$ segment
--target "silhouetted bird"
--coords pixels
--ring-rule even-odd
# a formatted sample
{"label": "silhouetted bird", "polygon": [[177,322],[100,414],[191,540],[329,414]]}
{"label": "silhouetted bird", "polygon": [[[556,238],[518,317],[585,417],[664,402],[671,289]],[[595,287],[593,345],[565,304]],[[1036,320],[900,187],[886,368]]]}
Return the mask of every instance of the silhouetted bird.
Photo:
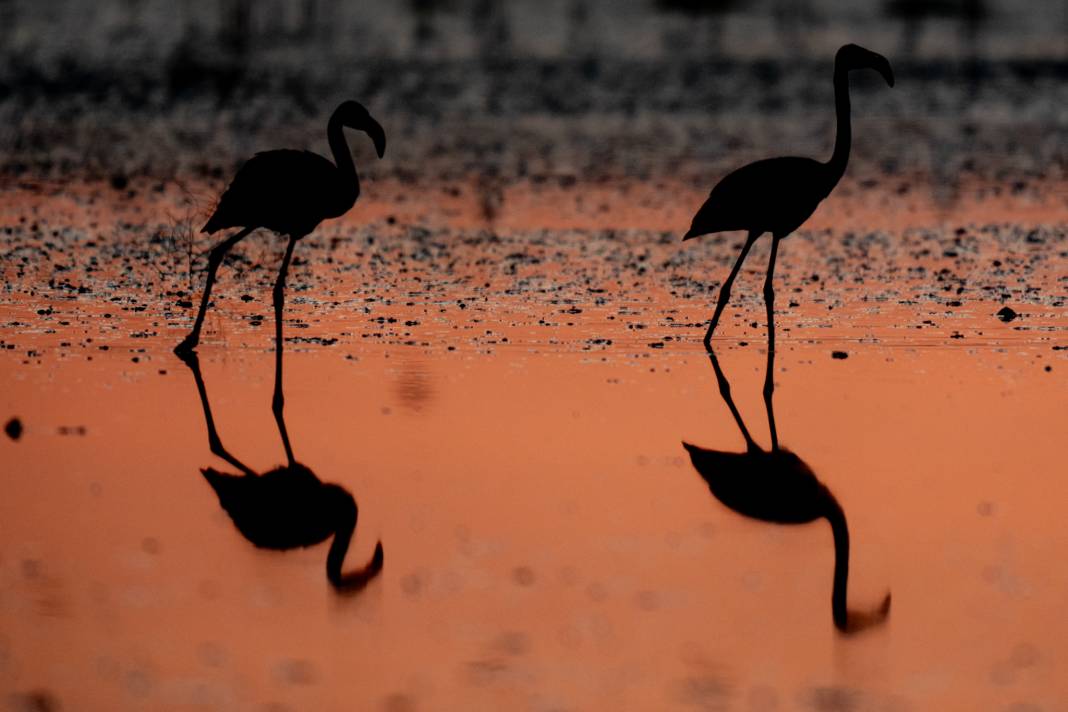
{"label": "silhouetted bird", "polygon": [[[712,351],[709,356],[717,377],[720,391],[745,439],[748,449],[743,453],[709,450],[684,442],[694,467],[718,500],[733,511],[753,519],[780,524],[801,524],[827,518],[832,530],[835,553],[832,593],[832,615],[835,626],[844,633],[854,633],[881,622],[887,617],[891,600],[889,592],[879,607],[872,611],[859,612],[847,610],[847,589],[850,549],[848,528],[843,510],[829,489],[818,480],[811,468],[794,453],[778,446],[770,395],[766,393],[769,423],[772,434],[772,449],[766,452],[754,442],[732,400],[729,386]],[[768,364],[769,382],[773,361],[773,352],[769,351]]]}
{"label": "silhouetted bird", "polygon": [[769,330],[769,348],[774,349],[773,302],[773,274],[779,241],[801,226],[830,193],[845,172],[851,143],[850,110],[848,74],[852,69],[871,68],[879,72],[891,87],[894,82],[891,66],[885,57],[850,43],[836,53],[834,74],[837,132],[833,154],[827,163],[800,157],[782,157],[758,161],[739,168],[722,179],[696,214],[683,241],[717,231],[748,230],[747,239],[735,264],[721,288],[715,311],[704,339],[706,349],[710,348],[712,335],[729,298],[731,287],[739,269],[754,242],[765,232],[772,233],[772,244],[764,290]]}
{"label": "silhouetted bird", "polygon": [[[326,561],[327,579],[339,591],[355,591],[362,588],[383,569],[384,554],[381,542],[377,543],[372,559],[361,568],[343,574],[342,566],[357,524],[358,508],[352,495],[339,485],[323,482],[307,467],[294,459],[281,409],[275,409],[276,420],[287,457],[287,463],[262,474],[257,473],[236,458],[224,448],[216,430],[196,353],[191,353],[182,358],[193,372],[204,413],[211,452],[225,460],[239,470],[242,474],[227,474],[211,468],[202,468],[202,474],[215,491],[221,504],[243,536],[257,547],[280,550],[312,546],[333,537]],[[276,361],[276,392],[281,390],[281,359]]]}
{"label": "silhouetted bird", "polygon": [[209,258],[207,279],[198,313],[192,331],[174,350],[179,355],[192,352],[198,344],[200,332],[217,270],[227,252],[239,241],[260,227],[288,236],[289,240],[273,293],[276,322],[276,334],[280,334],[285,280],[296,241],[313,231],[323,220],[342,216],[353,206],[360,193],[359,179],[342,129],[348,127],[366,132],[373,142],[380,158],[385,154],[385,133],[362,105],[354,101],[345,101],[330,116],[327,130],[328,140],[335,162],[308,151],[278,150],[258,153],[243,165],[221,198],[215,212],[201,231],[208,233],[234,227],[243,228],[212,249]]}

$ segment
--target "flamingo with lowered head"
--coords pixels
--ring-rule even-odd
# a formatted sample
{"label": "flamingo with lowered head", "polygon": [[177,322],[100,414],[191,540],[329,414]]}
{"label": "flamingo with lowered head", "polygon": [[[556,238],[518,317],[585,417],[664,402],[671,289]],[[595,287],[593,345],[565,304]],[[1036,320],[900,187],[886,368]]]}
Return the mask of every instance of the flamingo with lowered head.
{"label": "flamingo with lowered head", "polygon": [[770,349],[774,349],[773,301],[773,274],[779,241],[801,226],[835,187],[846,170],[851,142],[850,105],[848,75],[851,70],[869,68],[878,71],[891,87],[895,82],[888,59],[852,43],[839,48],[835,59],[834,80],[837,132],[833,153],[827,163],[801,157],[782,157],[762,160],[744,166],[729,174],[716,185],[693,219],[691,227],[682,240],[720,231],[747,230],[748,235],[735,264],[721,288],[714,313],[704,339],[705,348],[710,350],[712,337],[722,312],[728,301],[733,282],[752,245],[766,231],[773,235],[766,280],[763,289],[766,304]]}
{"label": "flamingo with lowered head", "polygon": [[174,350],[183,359],[196,348],[217,270],[227,252],[238,242],[258,228],[266,228],[289,238],[273,293],[277,342],[281,342],[281,320],[286,276],[296,241],[310,233],[325,219],[340,217],[353,207],[360,193],[359,178],[343,131],[345,127],[363,131],[370,137],[380,158],[385,154],[385,135],[382,127],[360,103],[350,100],[339,105],[328,120],[327,137],[335,162],[308,151],[276,150],[258,153],[244,164],[222,196],[214,213],[201,231],[209,234],[232,227],[242,228],[212,249],[209,256],[207,278],[199,309],[192,331]]}

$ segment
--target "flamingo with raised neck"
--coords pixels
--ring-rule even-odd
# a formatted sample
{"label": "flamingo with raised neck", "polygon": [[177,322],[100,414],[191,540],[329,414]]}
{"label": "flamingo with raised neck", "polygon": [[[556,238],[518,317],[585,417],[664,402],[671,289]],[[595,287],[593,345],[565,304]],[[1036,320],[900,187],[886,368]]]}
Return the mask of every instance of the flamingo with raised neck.
{"label": "flamingo with raised neck", "polygon": [[722,284],[716,306],[704,339],[705,349],[711,349],[711,340],[723,310],[728,302],[734,280],[752,245],[765,231],[772,234],[771,251],[763,290],[767,312],[769,348],[774,349],[773,276],[779,242],[800,227],[832,191],[844,174],[848,161],[851,143],[850,105],[848,75],[851,70],[867,68],[877,70],[891,87],[895,83],[889,61],[881,55],[853,44],[847,44],[839,49],[835,57],[834,81],[837,130],[832,157],[825,162],[803,157],[781,157],[762,160],[743,166],[724,177],[712,190],[708,198],[695,215],[683,241],[714,232],[745,230],[748,236],[728,277]]}

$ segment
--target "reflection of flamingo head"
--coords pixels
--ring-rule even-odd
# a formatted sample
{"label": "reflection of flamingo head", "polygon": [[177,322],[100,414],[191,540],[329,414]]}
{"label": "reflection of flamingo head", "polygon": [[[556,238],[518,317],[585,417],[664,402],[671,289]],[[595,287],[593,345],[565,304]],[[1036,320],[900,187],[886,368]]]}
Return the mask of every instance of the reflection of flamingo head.
{"label": "reflection of flamingo head", "polygon": [[878,72],[890,87],[894,86],[894,76],[889,61],[881,55],[854,44],[848,44],[841,47],[836,54],[836,70],[846,72],[856,69],[872,69]]}

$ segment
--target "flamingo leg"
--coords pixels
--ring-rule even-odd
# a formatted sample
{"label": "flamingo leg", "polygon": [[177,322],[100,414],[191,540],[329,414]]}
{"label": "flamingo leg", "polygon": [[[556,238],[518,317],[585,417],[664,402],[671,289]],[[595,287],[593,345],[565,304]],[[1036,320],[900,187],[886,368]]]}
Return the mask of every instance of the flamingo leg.
{"label": "flamingo leg", "polygon": [[211,452],[220,457],[247,475],[256,477],[256,473],[228,452],[222,444],[215,425],[207,396],[205,385],[201,374],[198,357],[195,352],[191,352],[182,359],[193,373],[204,413],[208,433],[209,445]]}
{"label": "flamingo leg", "polygon": [[208,274],[197,316],[192,331],[174,350],[175,354],[183,358],[192,353],[198,344],[202,326],[217,270],[226,254],[234,245],[253,231],[256,227],[247,227],[215,246],[210,252],[208,266]]}
{"label": "flamingo leg", "polygon": [[747,239],[743,246],[740,254],[728,277],[721,287],[716,307],[708,329],[704,338],[704,345],[707,351],[711,351],[711,339],[723,310],[729,300],[730,292],[733,282],[749,250],[761,233],[752,230],[748,235]]}
{"label": "flamingo leg", "polygon": [[272,408],[284,447],[289,465],[292,466],[295,462],[283,415],[284,399],[282,384],[282,364],[283,352],[282,319],[284,300],[284,291],[287,274],[293,251],[298,237],[291,235],[289,239],[276,282],[273,291],[273,301],[275,312],[275,379]]}
{"label": "flamingo leg", "polygon": [[774,351],[774,300],[773,277],[779,241],[782,238],[778,236],[773,236],[767,274],[763,289],[767,312],[768,332],[768,347],[769,351]]}
{"label": "flamingo leg", "polygon": [[775,347],[774,336],[774,300],[773,275],[778,246],[781,237],[773,235],[768,271],[763,290],[766,304],[768,324],[768,341],[766,374],[763,392],[769,423],[769,428],[773,451],[778,449],[778,442],[772,401],[774,388],[773,376]]}
{"label": "flamingo leg", "polygon": [[736,422],[746,442],[747,450],[751,452],[755,451],[759,449],[746,427],[742,418],[732,398],[730,386],[719,365],[718,360],[713,351],[709,348],[708,353],[711,363],[715,372],[720,393]]}
{"label": "flamingo leg", "polygon": [[774,362],[775,351],[769,347],[767,354],[767,361],[765,382],[763,392],[766,408],[769,426],[769,430],[773,452],[779,449],[773,404],[773,398],[774,384],[773,380]]}

